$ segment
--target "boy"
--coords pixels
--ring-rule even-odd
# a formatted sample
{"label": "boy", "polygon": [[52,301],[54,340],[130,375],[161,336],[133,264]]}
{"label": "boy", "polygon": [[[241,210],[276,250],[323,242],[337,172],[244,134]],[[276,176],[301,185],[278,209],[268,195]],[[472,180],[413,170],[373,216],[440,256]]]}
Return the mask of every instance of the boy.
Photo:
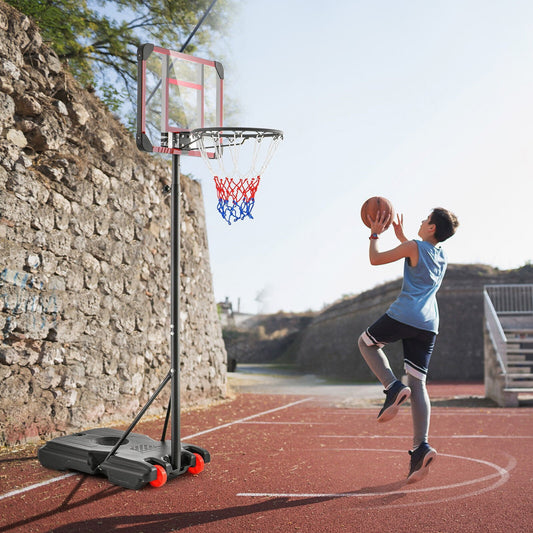
{"label": "boy", "polygon": [[[394,231],[401,244],[395,248],[381,252],[378,247],[379,236],[388,225],[391,216],[378,212],[375,219],[368,217],[371,228],[369,255],[371,265],[387,264],[404,258],[404,277],[401,293],[383,316],[360,335],[358,343],[363,358],[384,387],[386,396],[385,403],[378,416],[379,423],[389,421],[397,414],[399,405],[410,397],[413,423],[413,450],[409,452],[411,459],[407,482],[412,483],[421,480],[427,475],[430,464],[438,453],[428,444],[428,436],[431,407],[426,387],[426,378],[429,362],[438,331],[439,317],[436,295],[444,276],[448,259],[439,244],[453,235],[459,224],[455,215],[444,208],[435,208],[421,224],[418,235],[422,240],[407,240],[403,228],[403,214],[393,224]],[[404,354],[404,367],[407,374],[408,386],[403,385],[395,376],[382,349],[385,345],[402,339]]]}

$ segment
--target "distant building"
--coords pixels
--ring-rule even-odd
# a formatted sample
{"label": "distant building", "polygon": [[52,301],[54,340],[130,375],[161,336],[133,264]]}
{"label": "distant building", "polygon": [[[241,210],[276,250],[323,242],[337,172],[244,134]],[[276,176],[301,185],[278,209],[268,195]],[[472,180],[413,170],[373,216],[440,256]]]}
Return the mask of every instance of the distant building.
{"label": "distant building", "polygon": [[239,326],[242,322],[251,317],[255,315],[246,313],[240,313],[240,299],[238,299],[237,308],[236,312],[233,309],[233,304],[227,296],[224,302],[217,303],[217,307],[222,327],[225,328],[234,328]]}

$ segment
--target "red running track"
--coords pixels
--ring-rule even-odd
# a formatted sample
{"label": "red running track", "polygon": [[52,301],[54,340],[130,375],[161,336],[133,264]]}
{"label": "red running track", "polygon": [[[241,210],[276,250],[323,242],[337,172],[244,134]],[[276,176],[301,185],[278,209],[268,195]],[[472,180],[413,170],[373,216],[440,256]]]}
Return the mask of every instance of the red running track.
{"label": "red running track", "polygon": [[[427,478],[417,484],[405,485],[412,434],[409,407],[402,407],[395,420],[385,424],[376,423],[377,408],[343,408],[321,397],[241,394],[236,399],[205,410],[182,414],[182,439],[209,449],[213,459],[199,476],[183,475],[156,489],[150,486],[136,492],[111,485],[106,478],[45,470],[32,455],[16,454],[0,456],[0,531],[57,532],[113,532],[159,533],[171,531],[212,532],[377,532],[442,533],[531,532],[533,528],[533,408],[516,409],[437,407],[433,409],[430,442],[440,453]],[[137,430],[158,439],[162,423],[141,423]],[[465,394],[457,388],[434,387],[434,396]]]}

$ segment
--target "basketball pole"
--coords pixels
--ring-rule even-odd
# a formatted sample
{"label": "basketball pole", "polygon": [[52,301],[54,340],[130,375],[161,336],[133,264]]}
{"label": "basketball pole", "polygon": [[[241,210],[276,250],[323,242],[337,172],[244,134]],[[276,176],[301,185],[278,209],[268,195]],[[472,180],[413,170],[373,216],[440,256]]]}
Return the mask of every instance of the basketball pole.
{"label": "basketball pole", "polygon": [[[180,276],[180,178],[180,154],[172,154],[172,163],[171,204],[171,328],[170,332],[171,342],[171,397],[170,401],[171,415],[171,450],[170,457],[172,470],[180,471],[181,466],[180,405],[180,322],[179,311],[181,287]],[[183,53],[218,0],[213,0],[208,8],[179,51]]]}
{"label": "basketball pole", "polygon": [[182,46],[180,49],[180,53],[183,53],[198,30],[204,21],[207,17],[217,1],[218,0],[213,0],[212,2],[194,29],[186,41]]}
{"label": "basketball pole", "polygon": [[180,295],[180,209],[180,154],[172,154],[171,212],[171,325],[170,329],[171,357],[171,433],[171,465],[174,470],[179,470],[181,466],[180,416],[180,344],[179,340],[180,332],[180,319],[179,315]]}
{"label": "basketball pole", "polygon": [[[181,287],[180,276],[180,177],[180,154],[172,154],[171,212],[171,327],[170,331],[171,369],[171,396],[170,400],[171,422],[171,446],[170,459],[172,468],[178,472],[181,468],[180,403],[180,344],[179,340],[180,330],[180,322],[179,311]],[[218,0],[213,0],[208,8],[180,49],[180,53],[183,53]],[[162,439],[163,441],[166,430],[166,421]]]}
{"label": "basketball pole", "polygon": [[[105,460],[114,455],[149,407],[170,379],[171,383],[171,393],[161,440],[164,443],[168,421],[170,414],[171,428],[170,462],[172,469],[178,472],[181,468],[181,451],[182,453],[180,430],[180,344],[179,340],[180,330],[179,306],[180,300],[180,230],[179,226],[180,214],[180,154],[172,154],[171,203],[171,309],[170,344],[171,367],[169,373],[146,405],[107,456]],[[215,5],[218,0],[213,0],[179,51],[183,53]],[[148,102],[152,97],[160,84],[156,88],[149,97]]]}
{"label": "basketball pole", "polygon": [[180,345],[179,341],[180,321],[179,315],[180,289],[180,233],[179,229],[180,211],[180,158],[179,154],[172,154],[171,196],[171,296],[170,355],[171,367],[169,372],[155,392],[146,404],[107,455],[103,463],[113,456],[121,446],[167,383],[171,380],[171,393],[162,435],[161,442],[165,442],[169,413],[171,421],[170,465],[174,471],[179,471],[181,467],[180,407]]}

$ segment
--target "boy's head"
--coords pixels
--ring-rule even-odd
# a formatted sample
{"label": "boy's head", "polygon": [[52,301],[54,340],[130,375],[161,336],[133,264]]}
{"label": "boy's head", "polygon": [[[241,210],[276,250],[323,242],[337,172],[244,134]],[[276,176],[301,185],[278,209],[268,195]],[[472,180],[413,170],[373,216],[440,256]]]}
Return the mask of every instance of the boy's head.
{"label": "boy's head", "polygon": [[434,208],[429,219],[429,223],[436,225],[434,236],[438,242],[442,242],[454,235],[454,234],[459,224],[457,217],[453,213],[446,209],[438,207],[440,208]]}

